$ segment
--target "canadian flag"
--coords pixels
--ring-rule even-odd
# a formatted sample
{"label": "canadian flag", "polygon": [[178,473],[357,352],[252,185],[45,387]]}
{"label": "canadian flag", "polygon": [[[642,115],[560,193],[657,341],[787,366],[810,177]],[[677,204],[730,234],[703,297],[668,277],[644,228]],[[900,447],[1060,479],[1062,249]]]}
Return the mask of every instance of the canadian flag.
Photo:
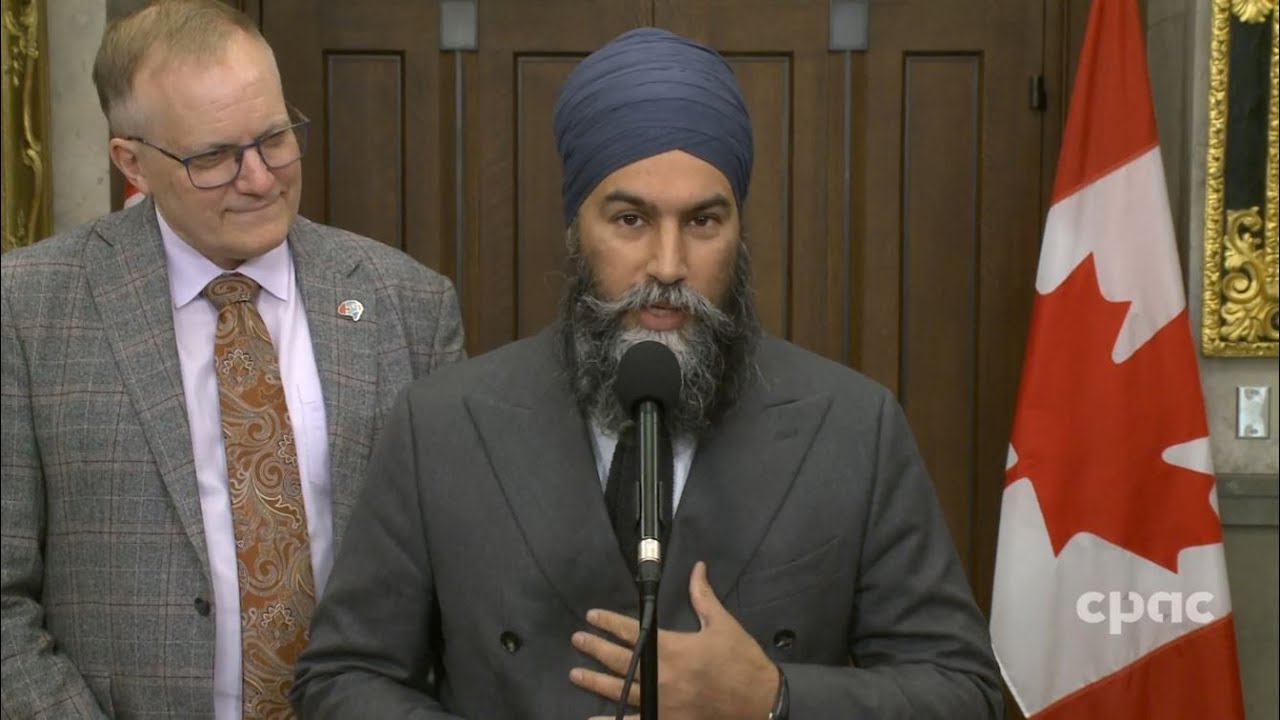
{"label": "canadian flag", "polygon": [[1067,120],[1037,273],[1034,305],[1005,478],[991,613],[992,641],[1007,684],[1024,714],[1036,718],[1186,718],[1224,720],[1244,717],[1241,689],[1206,417],[1164,177],[1136,0],[1094,0]]}
{"label": "canadian flag", "polygon": [[146,197],[136,186],[126,179],[123,191],[123,208],[128,208],[142,201]]}

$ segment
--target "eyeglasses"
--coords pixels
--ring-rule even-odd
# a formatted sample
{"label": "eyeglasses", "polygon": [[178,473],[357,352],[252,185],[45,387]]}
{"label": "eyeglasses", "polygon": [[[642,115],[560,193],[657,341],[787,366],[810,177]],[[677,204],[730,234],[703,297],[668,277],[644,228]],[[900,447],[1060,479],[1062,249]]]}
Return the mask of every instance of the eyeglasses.
{"label": "eyeglasses", "polygon": [[300,160],[306,151],[310,119],[290,105],[288,110],[292,124],[282,129],[274,131],[246,144],[225,146],[183,157],[137,136],[130,136],[122,139],[135,141],[152,148],[169,158],[183,165],[193,186],[199,189],[214,189],[230,184],[238,178],[243,165],[244,153],[251,148],[256,149],[264,164],[271,169],[280,169]]}

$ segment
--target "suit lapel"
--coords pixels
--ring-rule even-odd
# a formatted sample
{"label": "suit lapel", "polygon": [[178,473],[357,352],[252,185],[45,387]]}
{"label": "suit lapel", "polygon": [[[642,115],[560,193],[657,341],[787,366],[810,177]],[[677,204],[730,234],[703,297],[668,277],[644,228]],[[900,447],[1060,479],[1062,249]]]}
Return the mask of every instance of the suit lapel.
{"label": "suit lapel", "polygon": [[777,511],[792,486],[796,474],[830,405],[830,396],[823,394],[805,397],[770,397],[757,385],[728,416],[717,431],[700,443],[675,518],[659,595],[659,618],[663,627],[695,631],[699,625],[688,600],[688,580],[695,561],[706,561],[710,581],[718,597],[725,599],[768,530]]}
{"label": "suit lapel", "polygon": [[129,211],[112,215],[100,222],[96,229],[101,241],[89,243],[86,252],[86,273],[91,295],[116,358],[125,389],[135,407],[158,470],[189,539],[195,549],[208,578],[209,568],[206,543],[174,326],[166,262],[153,204],[149,199]]}
{"label": "suit lapel", "polygon": [[588,429],[567,388],[553,350],[554,334],[549,330],[531,342],[538,343],[536,360],[495,391],[469,396],[466,403],[509,505],[540,568],[571,609],[581,617],[590,608],[599,607],[634,612],[637,605],[635,587],[621,554],[607,516]]}
{"label": "suit lapel", "polygon": [[[350,513],[357,498],[372,438],[373,428],[369,418],[374,418],[377,399],[377,357],[378,323],[386,321],[381,315],[370,281],[364,280],[358,256],[343,252],[306,220],[299,219],[290,234],[291,250],[302,295],[317,368],[324,397],[329,443],[329,458],[335,546],[341,542]],[[339,306],[346,301],[357,301],[362,309],[357,320],[349,310],[345,315],[339,313]]]}

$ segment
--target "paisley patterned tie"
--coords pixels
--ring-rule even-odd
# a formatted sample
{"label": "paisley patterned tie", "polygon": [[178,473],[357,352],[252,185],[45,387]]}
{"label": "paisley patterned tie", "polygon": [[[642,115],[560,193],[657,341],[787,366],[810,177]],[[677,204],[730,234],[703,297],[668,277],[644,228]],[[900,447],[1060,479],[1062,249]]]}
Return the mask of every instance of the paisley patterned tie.
{"label": "paisley patterned tie", "polygon": [[203,293],[218,310],[214,350],[237,558],[242,638],[243,718],[292,718],[287,696],[293,681],[294,662],[306,645],[315,601],[311,560],[297,454],[278,363],[271,337],[254,303],[260,286],[248,277],[236,273],[223,275],[208,283]]}

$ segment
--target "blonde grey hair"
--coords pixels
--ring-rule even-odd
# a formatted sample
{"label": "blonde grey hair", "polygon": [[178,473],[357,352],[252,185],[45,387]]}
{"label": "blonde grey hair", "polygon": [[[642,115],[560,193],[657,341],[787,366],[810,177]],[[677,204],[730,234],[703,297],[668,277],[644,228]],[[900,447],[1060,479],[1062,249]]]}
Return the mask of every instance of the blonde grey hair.
{"label": "blonde grey hair", "polygon": [[158,58],[198,62],[216,59],[239,32],[257,40],[270,52],[269,46],[252,20],[241,12],[217,0],[159,0],[109,23],[93,65],[93,79],[103,111],[113,135],[139,133],[144,120],[133,99],[134,82],[144,63]]}

